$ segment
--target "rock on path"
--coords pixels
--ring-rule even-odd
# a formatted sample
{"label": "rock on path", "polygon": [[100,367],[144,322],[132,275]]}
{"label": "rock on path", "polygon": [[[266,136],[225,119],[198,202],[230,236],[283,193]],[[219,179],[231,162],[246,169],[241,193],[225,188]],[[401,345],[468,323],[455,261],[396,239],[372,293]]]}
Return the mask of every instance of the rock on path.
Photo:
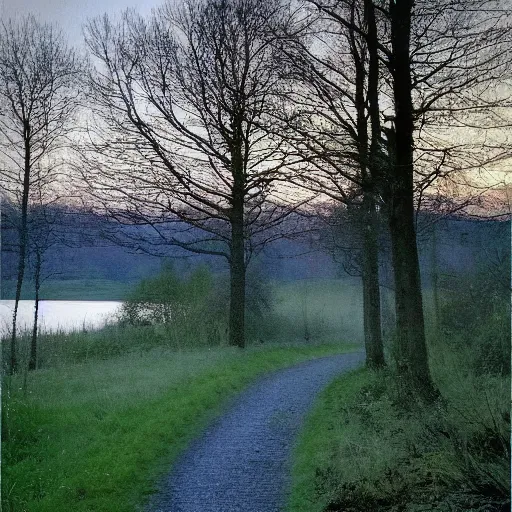
{"label": "rock on path", "polygon": [[290,457],[294,442],[306,415],[319,392],[337,375],[362,363],[364,356],[360,352],[321,358],[269,374],[258,381],[240,394],[228,410],[197,439],[177,462],[174,469],[162,483],[158,494],[152,498],[147,512],[279,512],[285,504],[290,480]]}

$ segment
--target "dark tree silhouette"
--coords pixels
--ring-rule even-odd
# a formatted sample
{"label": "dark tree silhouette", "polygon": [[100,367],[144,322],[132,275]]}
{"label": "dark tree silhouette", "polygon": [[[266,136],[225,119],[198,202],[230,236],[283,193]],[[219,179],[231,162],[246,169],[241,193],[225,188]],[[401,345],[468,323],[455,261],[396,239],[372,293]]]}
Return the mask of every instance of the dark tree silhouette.
{"label": "dark tree silhouette", "polygon": [[[263,129],[269,118],[280,88],[271,36],[268,28],[269,21],[285,14],[279,2],[248,0],[187,0],[177,7],[168,3],[147,20],[127,11],[117,25],[105,17],[90,22],[86,31],[86,40],[92,55],[99,63],[90,80],[90,91],[98,121],[91,135],[89,150],[84,152],[87,171],[84,175],[92,195],[118,220],[151,225],[163,244],[173,244],[190,251],[226,257],[229,263],[231,279],[229,328],[231,344],[244,347],[245,275],[251,254],[276,236],[276,226],[294,210],[286,205],[285,192],[274,185],[283,178],[284,163],[291,164],[283,142]],[[174,220],[189,225],[188,229],[167,229]],[[191,235],[191,227],[199,229],[205,236],[198,239]]]}
{"label": "dark tree silhouette", "polygon": [[39,23],[34,17],[29,16],[19,21],[8,20],[0,22],[0,158],[2,170],[0,188],[20,206],[20,220],[18,226],[19,258],[15,302],[12,325],[10,371],[16,373],[18,365],[16,350],[16,330],[18,306],[24,277],[28,243],[28,216],[31,190],[41,177],[34,177],[34,169],[36,165],[44,166],[47,158],[63,149],[67,144],[77,103],[77,80],[81,65],[73,52],[66,44],[61,33],[51,25]]}
{"label": "dark tree silhouette", "polygon": [[362,252],[363,263],[362,268],[365,343],[368,367],[380,367],[384,365],[384,358],[381,329],[379,274],[379,250],[377,242],[377,205],[380,201],[377,184],[382,150],[378,89],[379,85],[379,64],[377,48],[377,24],[372,4],[349,0],[329,5],[312,2],[306,2],[319,8],[320,13],[306,9],[292,22],[281,28],[282,37],[287,43],[282,49],[287,61],[287,77],[289,84],[288,103],[282,114],[280,132],[311,165],[295,178],[302,186],[342,203],[353,210],[357,206],[361,216]]}

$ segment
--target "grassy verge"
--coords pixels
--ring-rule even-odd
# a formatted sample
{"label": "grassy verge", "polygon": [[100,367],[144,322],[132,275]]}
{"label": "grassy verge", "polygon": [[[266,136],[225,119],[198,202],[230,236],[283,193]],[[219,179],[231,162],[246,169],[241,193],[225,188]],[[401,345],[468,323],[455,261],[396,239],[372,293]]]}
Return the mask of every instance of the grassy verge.
{"label": "grassy verge", "polygon": [[368,370],[362,369],[347,374],[341,379],[335,381],[321,394],[314,409],[309,416],[302,433],[299,438],[295,451],[292,478],[292,490],[288,510],[294,512],[323,512],[334,497],[336,492],[338,474],[331,472],[333,464],[337,462],[336,457],[337,447],[344,430],[341,422],[340,411],[345,404],[352,403],[363,385],[369,380]]}
{"label": "grassy verge", "polygon": [[510,510],[510,440],[509,416],[510,378],[494,374],[475,375],[461,364],[461,357],[442,349],[432,360],[435,377],[446,401],[446,405],[408,410],[402,408],[392,370],[376,373],[365,370],[359,370],[337,380],[323,394],[316,408],[309,418],[295,451],[292,492],[288,512],[359,511],[501,511]]}
{"label": "grassy verge", "polygon": [[[49,279],[42,282],[40,293],[41,300],[124,300],[134,286],[134,282],[125,282],[102,279],[77,279],[63,280]],[[11,280],[3,280],[1,290],[1,299],[15,300],[16,281]],[[22,295],[22,300],[34,300],[34,284],[29,279],[23,284]]]}
{"label": "grassy verge", "polygon": [[115,512],[134,511],[144,500],[144,495],[152,492],[160,474],[165,471],[184,447],[214,415],[218,414],[227,400],[260,374],[312,358],[350,350],[348,345],[296,346],[252,347],[243,352],[227,348],[215,348],[184,352],[156,349],[61,367],[43,369],[30,373],[24,391],[23,374],[5,382],[3,391],[2,502],[4,512],[70,512]]}

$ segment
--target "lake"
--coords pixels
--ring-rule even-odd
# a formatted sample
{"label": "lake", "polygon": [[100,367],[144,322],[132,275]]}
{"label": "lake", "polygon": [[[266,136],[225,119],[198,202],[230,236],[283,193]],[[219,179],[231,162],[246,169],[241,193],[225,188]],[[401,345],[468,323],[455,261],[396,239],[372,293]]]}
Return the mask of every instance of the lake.
{"label": "lake", "polygon": [[[70,331],[77,329],[102,327],[108,320],[113,318],[123,303],[118,301],[70,301],[44,300],[39,302],[39,323],[41,331],[53,331],[57,330]],[[28,300],[23,300],[19,302],[18,317],[18,325],[20,329],[32,329],[34,310],[34,301]],[[14,300],[0,300],[0,336],[4,336],[11,329]]]}

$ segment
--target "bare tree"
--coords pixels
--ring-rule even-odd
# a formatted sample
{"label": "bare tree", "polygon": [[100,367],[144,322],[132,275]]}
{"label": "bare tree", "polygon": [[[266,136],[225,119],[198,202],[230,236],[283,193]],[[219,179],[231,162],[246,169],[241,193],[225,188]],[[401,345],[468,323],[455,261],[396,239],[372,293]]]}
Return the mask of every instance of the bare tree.
{"label": "bare tree", "polygon": [[282,28],[282,37],[286,42],[282,49],[288,64],[286,69],[290,85],[287,104],[283,110],[282,123],[277,129],[311,165],[294,178],[305,188],[313,190],[347,206],[353,211],[357,208],[361,217],[364,327],[367,365],[374,368],[384,366],[384,357],[381,328],[379,274],[379,250],[377,242],[379,192],[378,187],[380,164],[382,159],[379,99],[379,61],[377,43],[377,22],[371,2],[359,2],[348,0],[326,6],[318,12],[312,10],[311,6],[320,7],[318,2],[305,2],[306,6],[294,20]]}
{"label": "bare tree", "polygon": [[[31,200],[28,215],[29,222],[27,227],[28,235],[28,257],[27,261],[33,272],[34,292],[34,312],[28,366],[28,371],[37,370],[37,346],[39,322],[39,310],[41,286],[44,280],[54,275],[54,271],[45,271],[45,260],[51,247],[62,241],[61,222],[62,211],[54,203],[54,199],[51,195],[51,191],[45,190],[40,179],[37,187],[33,192],[36,197]],[[38,168],[34,174],[40,174],[42,169]]]}
{"label": "bare tree", "polygon": [[[452,130],[461,126],[487,129],[496,125],[486,122],[505,101],[504,97],[491,97],[486,90],[491,84],[496,88],[507,75],[509,63],[498,50],[510,49],[510,24],[506,21],[511,11],[496,9],[498,2],[488,3],[466,0],[415,3],[408,0],[390,2],[387,14],[390,26],[391,50],[388,61],[394,104],[393,162],[388,168],[387,176],[391,186],[387,201],[395,274],[399,359],[399,365],[406,382],[428,400],[434,399],[437,394],[429,375],[424,329],[423,311],[414,219],[414,174],[423,168],[418,159],[423,155],[439,154],[438,161],[423,176],[426,188],[456,160],[461,147],[464,153],[461,168],[475,170],[500,157],[501,150],[486,142],[454,143],[452,137],[439,135],[446,128]],[[486,156],[471,163],[471,147]],[[429,137],[424,134],[430,130]]]}
{"label": "bare tree", "polygon": [[[163,245],[175,245],[190,251],[226,257],[230,270],[230,302],[229,331],[231,344],[244,347],[245,273],[251,254],[276,236],[275,229],[292,210],[286,206],[286,193],[274,185],[283,178],[284,163],[291,164],[282,141],[263,130],[279,90],[274,50],[267,27],[270,19],[284,15],[280,3],[254,0],[187,0],[178,7],[168,4],[157,10],[148,21],[131,12],[126,12],[117,24],[105,17],[91,21],[86,30],[86,42],[98,65],[90,80],[91,99],[95,101],[96,125],[91,129],[90,146],[83,159],[88,165],[84,176],[94,200],[120,221],[150,225]],[[177,220],[181,228],[174,231],[168,227]]]}
{"label": "bare tree", "polygon": [[19,239],[19,256],[15,302],[12,326],[10,372],[16,372],[18,364],[16,354],[16,328],[18,307],[25,271],[28,241],[28,217],[30,192],[34,184],[33,171],[36,165],[43,165],[47,156],[60,150],[66,145],[77,102],[76,82],[80,67],[79,62],[73,51],[66,44],[61,33],[53,26],[40,23],[31,15],[18,21],[8,20],[0,23],[0,156],[2,171],[0,186],[4,192],[12,197],[20,206]]}
{"label": "bare tree", "polygon": [[[373,54],[374,75],[379,70],[379,83],[370,80],[368,71],[368,111],[371,118],[371,143],[376,143],[370,161],[375,163],[373,177],[382,208],[387,214],[391,233],[399,342],[399,368],[404,378],[405,388],[414,389],[427,399],[435,398],[436,393],[429,374],[423,322],[423,311],[415,226],[415,213],[421,204],[432,199],[432,185],[442,180],[458,184],[466,182],[464,175],[467,171],[481,170],[504,157],[503,145],[489,142],[489,128],[498,128],[501,110],[506,104],[507,95],[490,92],[489,86],[497,87],[504,78],[510,77],[506,55],[510,45],[510,10],[503,9],[504,2],[485,3],[474,0],[364,2],[366,26],[353,16],[349,2],[334,2],[330,0],[307,0],[315,9],[338,27],[337,33],[328,27],[320,37],[328,41],[335,34],[344,39],[352,34],[364,41],[363,58],[370,62]],[[316,93],[331,114],[324,125],[342,127],[353,121],[346,133],[350,135],[361,116],[357,117],[357,64],[354,60],[353,65],[342,68],[341,83],[349,83],[353,88],[334,88],[339,82],[323,80],[324,86]],[[322,60],[313,55],[311,68],[317,75],[321,65],[333,72],[331,55],[335,46],[328,46]],[[343,144],[337,144],[338,155],[343,154],[354,162],[360,160],[360,152],[347,153]],[[336,161],[332,147],[320,148],[331,161]],[[351,69],[355,69],[355,78],[346,80]],[[330,106],[337,101],[339,116]],[[387,121],[379,124],[378,112]],[[475,137],[484,127],[486,135]],[[377,71],[375,56],[381,65]],[[351,175],[344,174],[343,178],[351,180]],[[328,85],[337,95],[329,93]]]}

